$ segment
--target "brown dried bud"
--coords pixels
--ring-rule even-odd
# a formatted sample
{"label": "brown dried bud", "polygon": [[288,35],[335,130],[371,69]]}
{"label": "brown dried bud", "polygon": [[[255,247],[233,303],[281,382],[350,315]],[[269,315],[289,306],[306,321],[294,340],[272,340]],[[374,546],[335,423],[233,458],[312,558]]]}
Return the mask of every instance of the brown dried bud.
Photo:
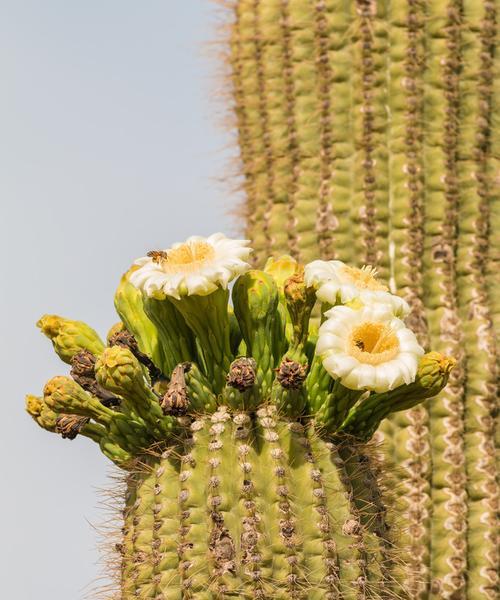
{"label": "brown dried bud", "polygon": [[277,370],[277,379],[283,388],[288,389],[298,389],[302,387],[307,374],[307,364],[301,364],[285,356]]}
{"label": "brown dried bud", "polygon": [[163,397],[160,403],[164,413],[169,415],[180,416],[186,414],[189,404],[189,400],[185,378],[185,373],[191,369],[191,363],[181,363],[174,368],[171,379],[166,392]]}
{"label": "brown dried bud", "polygon": [[90,419],[87,417],[68,414],[62,414],[57,417],[55,431],[60,434],[63,438],[73,440],[80,432],[83,426],[88,423]]}
{"label": "brown dried bud", "polygon": [[134,336],[130,332],[125,329],[120,330],[115,332],[109,337],[108,342],[108,346],[116,346],[116,345],[124,347],[129,348],[134,355],[137,352],[139,352],[138,344]]}
{"label": "brown dried bud", "polygon": [[108,346],[121,346],[129,349],[139,362],[147,368],[150,376],[153,381],[160,379],[162,375],[161,371],[156,367],[152,361],[147,355],[140,351],[136,338],[131,333],[125,329],[123,329],[114,333],[108,338]]}
{"label": "brown dried bud", "polygon": [[227,384],[229,386],[237,389],[238,391],[243,392],[254,385],[256,377],[256,361],[252,358],[241,357],[232,362],[229,372],[226,378]]}
{"label": "brown dried bud", "polygon": [[103,404],[107,406],[115,406],[119,404],[119,400],[109,392],[99,385],[95,376],[95,370],[96,358],[94,354],[87,350],[81,350],[71,358],[71,366],[70,375],[82,388],[100,399]]}
{"label": "brown dried bud", "polygon": [[96,358],[94,354],[87,350],[81,350],[71,358],[71,369],[70,373],[73,379],[86,390],[86,386],[95,383],[95,373],[94,373]]}

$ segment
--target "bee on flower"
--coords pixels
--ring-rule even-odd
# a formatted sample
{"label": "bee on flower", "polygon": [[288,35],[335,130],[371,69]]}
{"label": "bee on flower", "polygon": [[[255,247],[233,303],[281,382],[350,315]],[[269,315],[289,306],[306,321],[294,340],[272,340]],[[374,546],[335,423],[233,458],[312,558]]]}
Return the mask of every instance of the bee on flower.
{"label": "bee on flower", "polygon": [[418,343],[415,335],[392,311],[390,305],[376,303],[356,309],[348,306],[336,305],[325,313],[326,319],[320,327],[316,351],[321,358],[325,369],[334,379],[339,379],[343,386],[355,390],[366,390],[381,392],[392,390],[401,385],[412,383],[415,379],[420,358],[424,354],[424,350]]}
{"label": "bee on flower", "polygon": [[137,268],[130,274],[129,281],[137,288],[143,290],[148,297],[162,298],[169,296],[179,300],[182,296],[198,295],[203,296],[213,293],[218,287],[226,288],[231,280],[250,269],[250,265],[246,262],[252,250],[248,246],[248,240],[236,240],[228,238],[223,233],[216,233],[206,238],[198,236],[189,237],[185,242],[173,244],[169,249],[150,251],[147,256],[138,259],[133,263]]}

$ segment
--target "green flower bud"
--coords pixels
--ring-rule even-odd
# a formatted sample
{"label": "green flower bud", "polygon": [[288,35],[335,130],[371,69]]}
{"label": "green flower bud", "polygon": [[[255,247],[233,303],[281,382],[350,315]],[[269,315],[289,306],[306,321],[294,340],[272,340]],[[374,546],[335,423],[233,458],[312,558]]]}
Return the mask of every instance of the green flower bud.
{"label": "green flower bud", "polygon": [[36,420],[40,415],[42,411],[43,405],[43,399],[40,397],[28,394],[25,398],[25,408],[28,413]]}
{"label": "green flower bud", "polygon": [[57,413],[67,413],[90,417],[103,424],[108,424],[114,413],[109,409],[101,404],[98,400],[89,394],[79,385],[69,377],[61,376],[56,376],[47,382],[44,388],[44,402],[48,408]]}
{"label": "green flower bud", "polygon": [[82,350],[87,350],[94,354],[99,354],[104,349],[104,345],[97,333],[90,327],[83,322],[70,320],[56,315],[43,315],[36,324],[42,331],[52,342],[55,350],[59,357],[66,363],[70,363],[72,357]]}
{"label": "green flower bud", "polygon": [[271,256],[267,261],[264,268],[264,272],[272,276],[281,292],[284,288],[285,282],[296,273],[298,267],[298,263],[295,259],[288,255],[284,255],[276,259]]}
{"label": "green flower bud", "polygon": [[438,352],[433,351],[426,354],[421,358],[418,369],[416,379],[414,384],[412,384],[414,388],[413,393],[425,394],[425,397],[431,397],[437,395],[447,384],[450,372],[456,366],[456,359],[446,356]]}
{"label": "green flower bud", "polygon": [[48,431],[55,432],[56,426],[57,415],[53,410],[49,409],[42,398],[34,395],[26,395],[25,402],[25,408],[28,413],[35,420],[39,426]]}
{"label": "green flower bud", "polygon": [[97,381],[106,389],[118,395],[127,395],[138,393],[142,396],[146,383],[146,376],[145,371],[130,349],[122,346],[113,346],[105,349],[96,362],[95,371]]}
{"label": "green flower bud", "polygon": [[288,311],[292,323],[293,331],[293,340],[296,347],[300,345],[303,346],[307,340],[308,334],[310,316],[313,308],[316,302],[316,294],[314,288],[306,286],[304,280],[304,270],[302,266],[297,269],[296,273],[287,279],[284,286],[284,292]]}
{"label": "green flower bud", "polygon": [[281,359],[284,337],[284,327],[277,309],[279,297],[276,283],[270,275],[261,271],[253,270],[248,272],[237,280],[233,289],[233,299],[234,309],[247,349],[247,354],[255,359],[257,366],[257,379],[256,383],[263,395],[269,392],[274,376],[273,370]]}
{"label": "green flower bud", "polygon": [[122,397],[124,411],[134,418],[137,416],[147,424],[154,436],[161,437],[166,434],[170,434],[172,429],[172,418],[164,417],[156,395],[150,388],[146,369],[137,360],[129,348],[119,346],[107,347],[97,360],[95,369],[97,381],[106,389]]}

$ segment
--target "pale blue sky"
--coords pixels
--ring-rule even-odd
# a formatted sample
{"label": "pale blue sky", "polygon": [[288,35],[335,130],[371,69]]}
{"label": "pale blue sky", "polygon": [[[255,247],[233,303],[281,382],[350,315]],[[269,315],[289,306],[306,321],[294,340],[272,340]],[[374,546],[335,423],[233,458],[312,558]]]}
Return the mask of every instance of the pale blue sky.
{"label": "pale blue sky", "polygon": [[3,90],[0,96],[0,247],[3,260],[1,295],[2,434],[0,440],[3,463],[0,509],[3,516],[0,564],[2,568],[2,597],[17,600],[78,600],[90,592],[100,571],[94,527],[107,518],[99,508],[97,488],[109,486],[109,463],[87,439],[70,442],[40,430],[24,412],[24,393],[39,393],[45,380],[67,371],[34,325],[38,317],[47,311],[86,321],[103,334],[117,320],[113,308],[113,292],[121,274],[135,257],[195,233],[206,234],[219,230],[234,234],[238,227],[227,213],[237,200],[219,180],[227,173],[232,138],[218,126],[223,106],[212,98],[220,91],[216,73],[219,66],[204,45],[215,39],[220,10],[210,0],[84,0],[0,0],[0,70]]}

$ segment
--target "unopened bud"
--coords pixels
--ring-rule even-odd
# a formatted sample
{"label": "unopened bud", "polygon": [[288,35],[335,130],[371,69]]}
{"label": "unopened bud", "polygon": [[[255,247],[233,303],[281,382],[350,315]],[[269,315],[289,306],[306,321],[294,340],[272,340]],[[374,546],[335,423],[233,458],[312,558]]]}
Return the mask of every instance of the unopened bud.
{"label": "unopened bud", "polygon": [[148,370],[151,379],[156,380],[162,376],[161,372],[147,355],[140,351],[138,343],[135,337],[130,332],[123,328],[117,331],[108,337],[108,346],[119,346],[124,348],[128,348],[141,364],[143,364]]}
{"label": "unopened bud", "polygon": [[283,255],[276,259],[272,257],[268,259],[263,270],[274,278],[279,289],[283,289],[286,281],[295,274],[298,266],[297,260],[288,255]]}
{"label": "unopened bud", "polygon": [[43,404],[43,399],[39,397],[32,395],[26,395],[25,402],[25,408],[28,413],[35,419],[40,416],[42,410]]}
{"label": "unopened bud", "polygon": [[104,349],[104,345],[97,333],[93,329],[83,322],[70,320],[56,315],[43,315],[36,324],[41,330],[52,342],[55,350],[59,357],[66,363],[70,363],[72,357],[81,350],[86,350],[94,354],[99,354]]}
{"label": "unopened bud", "polygon": [[25,406],[26,410],[39,426],[48,431],[53,432],[55,431],[57,414],[46,405],[43,398],[32,395],[27,395]]}
{"label": "unopened bud", "polygon": [[231,363],[230,369],[226,379],[227,385],[236,389],[241,392],[243,392],[254,385],[256,377],[256,361],[252,358],[240,357]]}
{"label": "unopened bud", "polygon": [[447,383],[451,370],[456,366],[456,359],[446,356],[438,352],[433,351],[426,354],[421,358],[417,372],[416,381],[420,386],[428,391],[430,396],[436,395]]}
{"label": "unopened bud", "polygon": [[116,394],[133,393],[138,386],[142,389],[144,386],[144,372],[141,366],[135,357],[129,349],[119,346],[107,347],[96,362],[95,370],[97,381],[108,390]]}
{"label": "unopened bud", "polygon": [[97,399],[90,395],[77,383],[68,377],[62,376],[56,376],[47,382],[44,388],[44,402],[50,410],[60,414],[73,414],[93,418],[99,422],[106,424],[113,413],[107,408]]}
{"label": "unopened bud", "polygon": [[284,290],[287,308],[292,322],[295,340],[296,344],[303,344],[307,340],[310,316],[313,308],[316,302],[316,294],[314,288],[305,286],[304,277],[304,268],[300,265],[295,273],[286,280]]}
{"label": "unopened bud", "polygon": [[97,383],[95,373],[96,357],[90,352],[86,350],[81,350],[71,358],[71,364],[72,367],[70,373],[72,377],[82,388],[100,399],[102,403],[108,406],[114,406],[119,404],[119,400]]}

